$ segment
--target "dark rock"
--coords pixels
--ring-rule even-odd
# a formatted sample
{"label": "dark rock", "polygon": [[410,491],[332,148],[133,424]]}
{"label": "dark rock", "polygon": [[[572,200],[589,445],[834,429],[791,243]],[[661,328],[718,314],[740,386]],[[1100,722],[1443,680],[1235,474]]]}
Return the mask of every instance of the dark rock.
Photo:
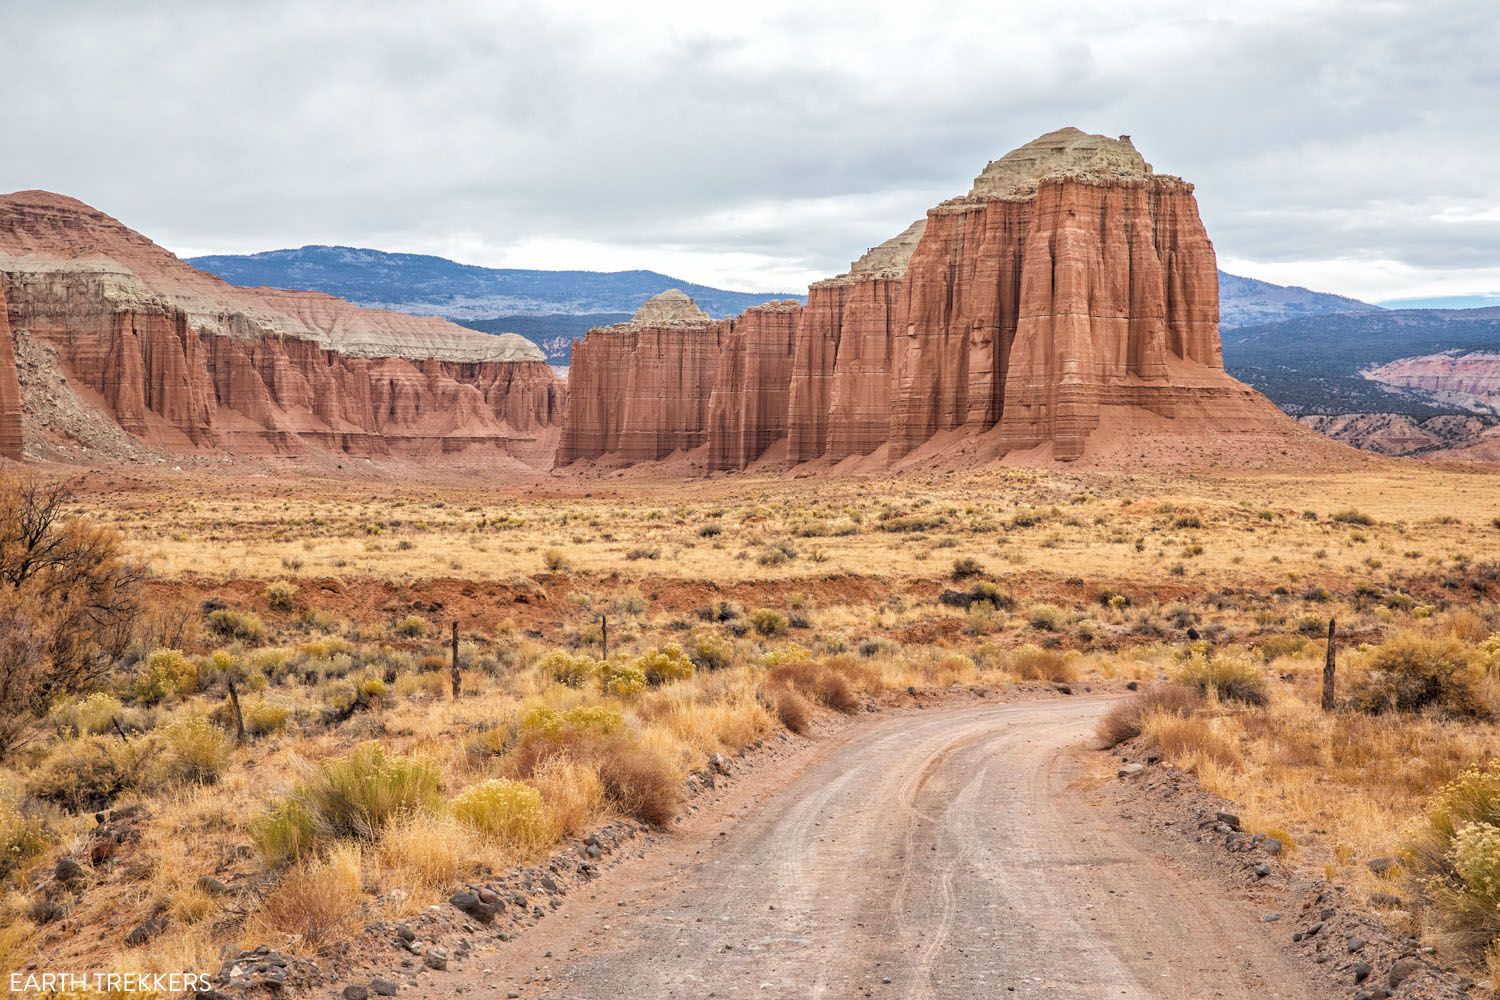
{"label": "dark rock", "polygon": [[1274,856],[1279,855],[1283,849],[1283,844],[1279,839],[1272,837],[1267,837],[1260,845],[1261,849]]}
{"label": "dark rock", "polygon": [[1307,937],[1312,937],[1320,933],[1324,925],[1321,921],[1312,925],[1306,930],[1305,935]]}
{"label": "dark rock", "polygon": [[1228,827],[1232,830],[1237,831],[1241,829],[1241,823],[1240,819],[1237,815],[1227,812],[1221,811],[1216,813],[1215,821]]}
{"label": "dark rock", "polygon": [[221,881],[211,876],[205,875],[195,881],[194,885],[197,890],[209,895],[220,896],[229,894],[231,890]]}
{"label": "dark rock", "polygon": [[167,920],[165,916],[157,916],[149,919],[136,926],[125,938],[125,946],[130,947],[139,947],[158,935],[167,927]]}
{"label": "dark rock", "polygon": [[1264,922],[1275,922],[1281,920],[1281,914],[1277,912],[1271,912],[1264,914],[1262,918]]}
{"label": "dark rock", "polygon": [[1263,878],[1269,876],[1272,870],[1268,864],[1264,863],[1259,863],[1254,867],[1253,871],[1256,876]]}
{"label": "dark rock", "polygon": [[343,1000],[367,1000],[369,995],[369,991],[366,987],[355,984],[350,984],[345,987],[342,992]]}
{"label": "dark rock", "polygon": [[394,996],[397,992],[397,987],[395,983],[387,979],[379,978],[374,978],[370,985],[370,989],[374,994],[382,996]]}
{"label": "dark rock", "polygon": [[1380,857],[1372,859],[1367,862],[1367,866],[1370,871],[1377,875],[1384,875],[1392,869],[1398,866],[1399,862],[1395,858],[1389,857]]}
{"label": "dark rock", "polygon": [[1349,953],[1352,954],[1359,952],[1366,946],[1367,942],[1364,938],[1354,937],[1348,940],[1347,948]]}
{"label": "dark rock", "polygon": [[1139,682],[1132,680],[1127,682],[1125,686],[1128,691],[1137,691],[1139,688]]}
{"label": "dark rock", "polygon": [[1396,961],[1392,966],[1387,977],[1389,988],[1395,990],[1403,983],[1421,970],[1423,966],[1421,962],[1412,958],[1403,958]]}
{"label": "dark rock", "polygon": [[427,967],[436,971],[446,970],[448,963],[448,955],[444,949],[434,946],[426,950],[422,957],[423,962]]}
{"label": "dark rock", "polygon": [[398,939],[405,942],[411,942],[415,940],[415,933],[407,924],[398,924],[395,929],[395,934]]}
{"label": "dark rock", "polygon": [[540,882],[545,891],[555,894],[560,893],[563,891],[555,880],[549,875],[543,875]]}
{"label": "dark rock", "polygon": [[86,869],[71,857],[62,857],[57,862],[54,868],[54,877],[57,881],[67,883],[86,877]]}

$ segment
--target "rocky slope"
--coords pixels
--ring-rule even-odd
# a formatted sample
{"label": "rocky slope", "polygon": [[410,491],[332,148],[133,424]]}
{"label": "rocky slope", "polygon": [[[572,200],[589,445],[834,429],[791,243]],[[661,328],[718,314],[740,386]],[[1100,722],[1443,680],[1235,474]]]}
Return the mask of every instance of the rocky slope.
{"label": "rocky slope", "polygon": [[481,448],[486,454],[548,465],[566,397],[537,347],[519,336],[480,334],[437,319],[362,309],[324,294],[238,288],[194,269],[121,223],[77,201],[45,192],[22,192],[0,197],[0,284],[8,327],[52,348],[72,392],[111,415],[121,427],[158,451],[300,454],[311,448],[355,455],[427,457]]}
{"label": "rocky slope", "polygon": [[[710,400],[702,463],[710,470],[739,470],[762,459],[799,463],[871,456],[877,465],[963,457],[963,461],[1108,459],[1126,439],[1184,450],[1183,443],[1232,442],[1283,455],[1320,447],[1260,396],[1223,373],[1218,336],[1218,286],[1213,249],[1202,226],[1189,183],[1156,174],[1129,141],[1064,129],[1041,137],[985,167],[968,194],[941,204],[898,236],[865,254],[845,275],[812,286],[805,308],[792,301],[753,309],[705,334],[722,352],[711,380],[691,384],[665,380],[655,421],[686,406],[675,394]],[[614,328],[591,332],[574,352],[569,437],[581,445],[559,455],[560,464],[583,458],[639,459],[619,447],[631,426],[608,428],[585,400],[593,387],[655,363]]]}

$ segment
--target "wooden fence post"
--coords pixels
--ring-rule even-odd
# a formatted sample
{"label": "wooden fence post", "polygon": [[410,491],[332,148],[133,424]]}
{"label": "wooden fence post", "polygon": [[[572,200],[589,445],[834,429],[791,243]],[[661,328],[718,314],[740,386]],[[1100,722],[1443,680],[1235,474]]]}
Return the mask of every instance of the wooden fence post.
{"label": "wooden fence post", "polygon": [[1333,711],[1335,707],[1336,635],[1336,619],[1330,618],[1328,625],[1328,630],[1323,679],[1321,706],[1324,711]]}
{"label": "wooden fence post", "polygon": [[451,677],[452,697],[456,700],[460,697],[461,685],[459,658],[459,647],[458,624],[456,620],[451,623]]}
{"label": "wooden fence post", "polygon": [[608,661],[608,624],[607,615],[600,614],[602,645],[602,659]]}
{"label": "wooden fence post", "polygon": [[228,678],[228,694],[234,720],[236,740],[237,744],[243,744],[245,739],[245,729],[239,700],[235,683],[233,678]]}

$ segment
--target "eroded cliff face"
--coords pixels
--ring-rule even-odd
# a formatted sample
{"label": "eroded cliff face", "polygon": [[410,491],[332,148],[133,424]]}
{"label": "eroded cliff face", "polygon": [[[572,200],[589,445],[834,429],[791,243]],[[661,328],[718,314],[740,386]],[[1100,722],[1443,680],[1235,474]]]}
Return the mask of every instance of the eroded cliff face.
{"label": "eroded cliff face", "polygon": [[22,420],[20,390],[13,339],[8,320],[8,309],[4,288],[0,286],[0,457],[20,461],[23,457]]}
{"label": "eroded cliff face", "polygon": [[736,318],[723,321],[724,336],[722,354],[710,395],[707,465],[712,472],[742,469],[758,459],[787,434],[790,390],[794,351],[802,308],[795,300],[782,300],[750,308]]}
{"label": "eroded cliff face", "polygon": [[171,451],[225,450],[241,454],[296,454],[310,447],[367,456],[398,454],[416,457],[449,454],[477,446],[539,466],[549,465],[567,394],[533,344],[511,334],[492,338],[435,319],[364,309],[319,293],[236,288],[195,270],[119,223],[73,200],[37,191],[0,198],[0,284],[8,325],[52,346],[70,379],[88,389],[122,428],[156,448]]}
{"label": "eroded cliff face", "polygon": [[[741,469],[785,444],[784,459],[792,464],[882,453],[888,463],[947,450],[963,439],[981,437],[980,460],[1021,453],[1042,460],[1076,461],[1090,449],[1117,449],[1123,437],[1143,432],[1184,439],[1227,434],[1296,435],[1292,425],[1261,397],[1224,374],[1219,348],[1217,266],[1189,184],[1154,172],[1130,142],[1066,129],[1050,133],[987,165],[967,195],[944,203],[898,236],[866,253],[845,275],[812,285],[806,306],[752,311],[725,323],[722,356],[711,382],[681,382],[682,394],[709,401],[706,461],[709,470]],[[621,363],[587,351],[572,362],[575,393],[585,394],[599,363]]]}
{"label": "eroded cliff face", "polygon": [[571,363],[568,415],[557,457],[558,464],[606,458],[628,463],[663,459],[677,451],[691,451],[705,444],[708,434],[710,394],[720,362],[724,331],[679,290],[669,290],[647,301],[628,323],[592,330],[574,346]]}

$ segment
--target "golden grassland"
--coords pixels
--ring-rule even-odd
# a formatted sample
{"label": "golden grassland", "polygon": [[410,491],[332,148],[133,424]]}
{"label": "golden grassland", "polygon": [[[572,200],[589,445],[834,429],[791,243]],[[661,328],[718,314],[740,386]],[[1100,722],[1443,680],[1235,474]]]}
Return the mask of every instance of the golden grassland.
{"label": "golden grassland", "polygon": [[[59,701],[33,741],[0,764],[0,972],[25,964],[160,971],[213,968],[224,943],[317,952],[375,919],[406,915],[444,897],[457,882],[540,857],[559,841],[619,817],[664,824],[680,804],[683,781],[715,753],[735,753],[780,730],[811,733],[819,715],[853,711],[890,693],[1026,680],[1189,679],[1197,661],[1238,663],[1264,685],[1264,706],[1224,699],[1214,682],[1190,716],[1151,716],[1144,735],[1211,789],[1244,804],[1247,820],[1286,838],[1295,859],[1371,895],[1389,889],[1363,862],[1399,850],[1405,830],[1439,786],[1497,749],[1493,722],[1443,713],[1318,712],[1315,683],[1326,620],[1335,615],[1347,640],[1345,682],[1357,684],[1381,645],[1400,632],[1458,636],[1481,674],[1500,592],[1500,476],[1395,464],[1334,476],[1156,477],[1009,470],[891,481],[717,479],[683,484],[624,483],[510,491],[330,482],[94,479],[85,483],[76,512],[119,531],[129,552],[152,566],[152,613],[131,657],[103,692]],[[85,857],[95,809],[144,806],[148,833],[121,858],[64,887],[50,877],[59,856]],[[461,623],[462,698],[448,696],[448,622]],[[250,734],[237,746],[225,697],[235,678]],[[152,915],[167,916],[165,931],[130,949],[124,934]]]}

